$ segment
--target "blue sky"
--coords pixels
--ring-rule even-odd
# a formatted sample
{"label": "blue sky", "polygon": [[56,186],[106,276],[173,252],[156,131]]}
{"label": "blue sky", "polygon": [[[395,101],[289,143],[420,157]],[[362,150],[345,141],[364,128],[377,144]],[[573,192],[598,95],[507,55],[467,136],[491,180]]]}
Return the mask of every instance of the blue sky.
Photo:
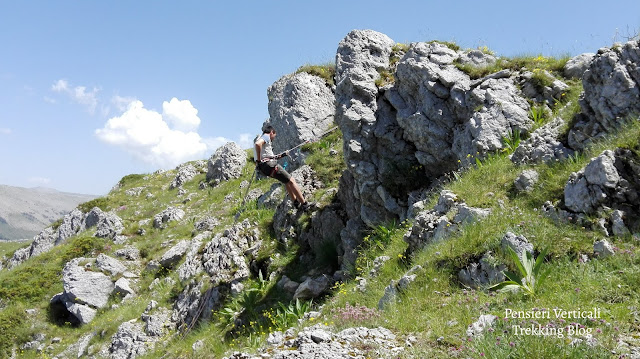
{"label": "blue sky", "polygon": [[300,65],[333,62],[338,44],[351,29],[374,29],[401,43],[436,40],[454,41],[463,48],[488,47],[501,56],[532,54],[556,56],[594,52],[640,30],[640,1],[456,1],[272,1],[0,1],[0,184],[24,187],[43,186],[76,193],[105,194],[122,176],[133,173],[148,173],[193,159],[206,159],[224,142],[233,140],[248,148],[248,139],[258,132],[262,122],[268,118],[266,88],[284,75],[294,72]]}

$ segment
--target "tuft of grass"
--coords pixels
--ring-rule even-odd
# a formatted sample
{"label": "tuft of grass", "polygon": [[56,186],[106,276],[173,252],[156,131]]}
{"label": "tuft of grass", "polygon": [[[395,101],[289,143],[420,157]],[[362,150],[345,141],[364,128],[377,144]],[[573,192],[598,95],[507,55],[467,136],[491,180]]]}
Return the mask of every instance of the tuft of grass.
{"label": "tuft of grass", "polygon": [[317,76],[325,80],[326,84],[330,87],[332,87],[336,84],[334,79],[336,70],[334,63],[325,63],[327,64],[315,65],[311,65],[309,64],[302,66],[296,70],[296,73],[305,72],[315,76]]}
{"label": "tuft of grass", "polygon": [[459,51],[461,48],[455,42],[449,41],[448,41],[433,40],[428,42],[429,44],[436,43],[444,45],[450,49],[455,51]]}
{"label": "tuft of grass", "polygon": [[570,58],[568,55],[559,58],[551,57],[545,57],[541,55],[534,56],[530,55],[525,55],[511,58],[499,58],[494,64],[480,67],[469,64],[465,64],[455,63],[456,67],[467,74],[473,79],[479,79],[496,72],[507,69],[515,71],[524,71],[526,70],[534,72],[534,77],[541,86],[547,86],[551,83],[549,79],[542,70],[548,71],[556,76],[563,77],[563,69],[565,65]]}

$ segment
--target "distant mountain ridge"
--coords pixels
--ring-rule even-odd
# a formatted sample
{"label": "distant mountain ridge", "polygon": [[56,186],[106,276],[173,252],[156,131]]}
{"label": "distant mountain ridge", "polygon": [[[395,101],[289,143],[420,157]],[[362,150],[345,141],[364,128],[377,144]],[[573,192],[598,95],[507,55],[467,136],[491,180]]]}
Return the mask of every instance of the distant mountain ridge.
{"label": "distant mountain ridge", "polygon": [[38,234],[41,230],[73,209],[79,204],[97,197],[93,195],[67,193],[44,187],[26,188],[0,185],[0,240],[28,239]]}

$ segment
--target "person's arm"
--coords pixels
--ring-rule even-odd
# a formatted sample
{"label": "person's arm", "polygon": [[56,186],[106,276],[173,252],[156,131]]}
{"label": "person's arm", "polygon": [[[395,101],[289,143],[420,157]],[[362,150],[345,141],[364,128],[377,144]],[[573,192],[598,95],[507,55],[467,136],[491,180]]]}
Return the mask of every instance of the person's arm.
{"label": "person's arm", "polygon": [[255,142],[255,148],[257,156],[257,162],[260,163],[261,161],[261,153],[262,147],[265,143],[265,140],[261,138],[259,140]]}

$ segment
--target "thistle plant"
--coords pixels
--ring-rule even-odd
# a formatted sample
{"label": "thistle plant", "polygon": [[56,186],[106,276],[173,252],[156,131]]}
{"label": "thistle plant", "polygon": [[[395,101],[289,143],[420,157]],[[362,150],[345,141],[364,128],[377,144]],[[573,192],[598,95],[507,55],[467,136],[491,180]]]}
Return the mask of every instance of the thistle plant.
{"label": "thistle plant", "polygon": [[523,250],[520,256],[509,246],[507,250],[513,261],[517,269],[518,273],[514,273],[506,270],[504,273],[508,280],[489,287],[490,290],[497,290],[503,292],[514,292],[522,289],[528,295],[534,296],[549,275],[551,268],[541,271],[542,265],[548,249],[544,249],[538,256],[536,260],[529,251]]}

